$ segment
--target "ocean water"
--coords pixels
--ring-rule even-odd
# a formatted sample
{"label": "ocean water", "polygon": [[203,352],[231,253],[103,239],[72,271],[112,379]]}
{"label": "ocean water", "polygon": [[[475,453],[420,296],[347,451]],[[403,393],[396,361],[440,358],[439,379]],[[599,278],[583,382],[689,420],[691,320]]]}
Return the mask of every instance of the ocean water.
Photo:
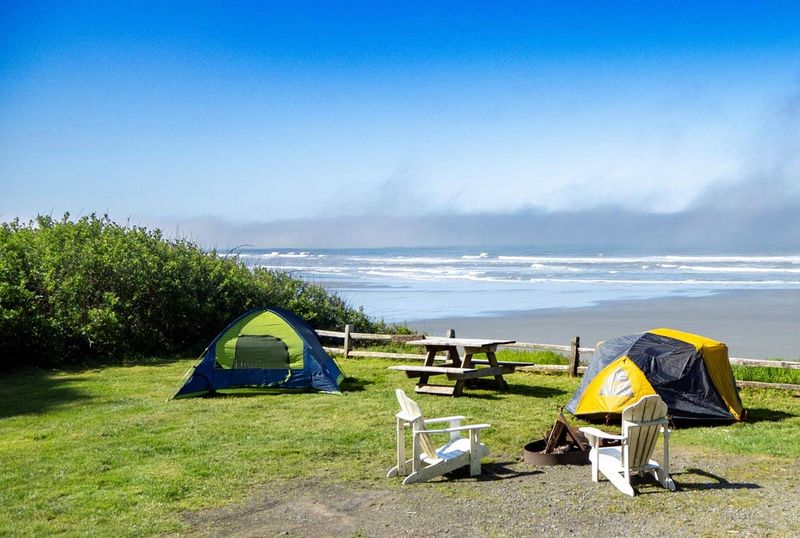
{"label": "ocean water", "polygon": [[800,289],[800,254],[752,253],[654,253],[619,250],[600,252],[591,249],[543,250],[522,247],[452,248],[322,249],[311,250],[251,249],[235,252],[239,259],[249,265],[285,271],[335,291],[352,305],[363,306],[368,313],[395,322],[467,316],[472,317],[546,308],[575,308],[589,306],[602,301],[640,299],[673,296],[695,297],[713,294],[723,290],[756,289]]}

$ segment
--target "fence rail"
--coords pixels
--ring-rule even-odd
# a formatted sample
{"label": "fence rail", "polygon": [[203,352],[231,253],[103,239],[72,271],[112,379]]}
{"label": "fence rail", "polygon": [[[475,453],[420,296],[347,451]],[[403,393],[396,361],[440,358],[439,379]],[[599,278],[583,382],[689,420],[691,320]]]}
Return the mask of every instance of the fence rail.
{"label": "fence rail", "polygon": [[[351,332],[351,325],[346,325],[344,331],[319,330],[315,331],[319,336],[343,340],[343,347],[323,347],[329,353],[342,354],[345,358],[354,357],[367,357],[423,361],[427,356],[423,354],[398,353],[371,351],[358,351],[353,349],[353,340],[363,340],[404,343],[411,340],[422,339],[425,335],[415,334],[408,335],[365,333]],[[524,362],[498,361],[498,364],[514,365],[518,371],[561,372],[574,376],[586,372],[586,361],[581,361],[581,354],[593,353],[595,348],[580,346],[580,338],[575,335],[569,345],[542,343],[517,342],[499,347],[504,349],[527,350],[544,350],[560,352],[566,354],[569,361],[568,365],[547,365]],[[800,369],[800,361],[779,361],[734,357],[730,357],[729,361],[731,365],[765,368]],[[796,384],[737,381],[736,385],[740,387],[770,388],[800,391],[800,385]],[[448,329],[447,337],[454,337],[455,333],[453,329]],[[477,364],[488,364],[486,360],[472,360]],[[434,360],[446,361],[446,357],[438,357]]]}

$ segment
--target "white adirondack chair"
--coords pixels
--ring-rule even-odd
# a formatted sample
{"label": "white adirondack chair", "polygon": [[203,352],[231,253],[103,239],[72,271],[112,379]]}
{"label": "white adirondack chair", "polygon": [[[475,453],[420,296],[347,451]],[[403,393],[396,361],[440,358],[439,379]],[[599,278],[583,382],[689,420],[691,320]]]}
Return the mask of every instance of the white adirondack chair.
{"label": "white adirondack chair", "polygon": [[[667,406],[658,395],[650,395],[625,408],[622,414],[622,435],[611,434],[592,427],[579,428],[587,437],[591,443],[590,460],[592,464],[592,480],[597,483],[599,479],[598,471],[608,478],[621,492],[633,497],[634,491],[630,482],[631,473],[642,475],[646,472],[651,472],[658,482],[671,491],[675,491],[676,487],[669,475],[669,433],[667,416]],[[664,433],[663,452],[663,462],[660,466],[655,460],[651,459],[659,433]],[[600,447],[600,439],[611,439],[621,441],[621,446]]]}
{"label": "white adirondack chair", "polygon": [[[401,410],[396,415],[396,431],[397,465],[388,471],[387,477],[406,476],[402,484],[422,482],[469,464],[471,476],[481,475],[481,458],[489,455],[489,449],[480,442],[480,431],[491,426],[483,424],[460,426],[465,417],[457,416],[429,419],[424,419],[418,404],[409,398],[401,389],[397,389],[396,394]],[[437,449],[429,435],[447,432],[450,437],[449,441]],[[410,427],[412,437],[412,457],[406,460],[406,448],[405,429]],[[436,423],[449,423],[449,427],[438,429],[428,429],[428,425]],[[469,437],[461,437],[461,432],[469,432]]]}

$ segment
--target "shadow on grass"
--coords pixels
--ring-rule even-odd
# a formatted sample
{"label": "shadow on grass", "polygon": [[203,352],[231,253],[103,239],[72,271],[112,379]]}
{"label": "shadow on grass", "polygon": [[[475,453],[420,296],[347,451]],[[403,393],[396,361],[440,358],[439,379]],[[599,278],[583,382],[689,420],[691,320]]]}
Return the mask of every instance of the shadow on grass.
{"label": "shadow on grass", "polygon": [[489,386],[467,387],[462,395],[479,399],[496,400],[501,394],[512,394],[538,398],[550,398],[567,394],[565,390],[548,387],[509,384],[505,391],[497,391],[496,393],[482,394],[474,393],[469,390],[478,388],[485,390],[497,390],[495,386]]}
{"label": "shadow on grass", "polygon": [[780,422],[790,418],[796,417],[797,415],[778,410],[761,408],[748,408],[746,411],[746,416],[744,422],[748,423],[771,422]]}
{"label": "shadow on grass", "polygon": [[50,372],[42,370],[28,370],[23,372],[7,373],[0,376],[0,418],[6,418],[19,415],[43,413],[77,401],[90,400],[91,396],[68,384],[85,379],[79,375],[69,376],[55,376]]}
{"label": "shadow on grass", "polygon": [[366,386],[375,384],[374,382],[368,380],[351,377],[346,377],[340,385],[340,389],[344,392],[360,392],[364,391]]}
{"label": "shadow on grass", "polygon": [[483,466],[483,472],[479,478],[479,481],[493,481],[510,479],[514,478],[539,474],[542,474],[542,471],[534,470],[516,471],[508,467],[509,464],[514,464],[517,462],[511,461],[506,462],[497,462]]}
{"label": "shadow on grass", "polygon": [[54,365],[53,368],[65,373],[79,373],[88,370],[110,368],[156,367],[166,367],[171,366],[177,362],[186,361],[190,361],[197,362],[198,356],[178,355],[169,355],[167,356],[158,356],[130,357],[122,359],[89,359],[71,364]]}
{"label": "shadow on grass", "polygon": [[166,357],[153,357],[133,358],[125,359],[121,361],[113,362],[102,362],[89,366],[100,367],[110,367],[125,368],[145,366],[148,367],[165,367],[170,366],[177,362],[186,361],[193,361],[192,364],[197,363],[198,356],[168,356]]}
{"label": "shadow on grass", "polygon": [[509,384],[507,391],[508,393],[541,398],[547,398],[569,394],[566,390],[549,387],[522,385]]}
{"label": "shadow on grass", "polygon": [[[541,474],[542,471],[535,470],[517,471],[508,467],[507,465],[517,463],[512,461],[506,462],[499,462],[482,465],[482,470],[481,475],[473,478],[481,482],[488,481],[494,481],[511,479],[526,476]],[[470,470],[468,465],[442,475],[448,479],[455,480],[470,479]]]}
{"label": "shadow on grass", "polygon": [[[240,388],[221,389],[201,396],[203,398],[244,398],[260,396],[275,396],[307,393],[318,394],[323,394],[312,389],[304,388],[295,389],[285,388],[257,387],[242,387]],[[367,386],[375,383],[371,381],[350,377],[346,377],[340,385],[341,392],[363,392]]]}
{"label": "shadow on grass", "polygon": [[[670,476],[674,480],[679,491],[697,491],[720,490],[757,489],[761,489],[760,485],[752,483],[732,483],[724,478],[700,469],[690,468],[680,473],[671,473]],[[685,483],[681,482],[675,478],[686,475],[692,475],[710,479],[712,481]]]}

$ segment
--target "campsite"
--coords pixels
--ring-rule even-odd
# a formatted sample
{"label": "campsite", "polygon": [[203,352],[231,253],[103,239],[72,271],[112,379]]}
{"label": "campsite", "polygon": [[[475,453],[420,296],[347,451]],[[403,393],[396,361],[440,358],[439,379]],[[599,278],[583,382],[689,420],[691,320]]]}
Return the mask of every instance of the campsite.
{"label": "campsite", "polygon": [[[376,320],[320,285],[277,270],[250,267],[184,240],[165,240],[159,230],[127,227],[93,215],[73,222],[67,214],[60,221],[44,216],[29,224],[5,223],[0,230],[4,266],[0,331],[7,337],[0,400],[0,534],[30,536],[61,534],[133,536],[176,535],[330,535],[443,534],[456,529],[466,535],[586,534],[614,528],[621,534],[675,534],[716,535],[721,528],[730,534],[790,536],[797,533],[800,409],[795,362],[756,360],[760,367],[734,366],[738,383],[777,381],[790,390],[743,387],[739,393],[746,420],[730,422],[740,410],[730,394],[707,409],[732,413],[718,425],[674,429],[669,440],[669,473],[677,491],[647,481],[633,484],[635,496],[624,495],[605,479],[593,483],[591,465],[542,466],[523,462],[523,446],[545,436],[558,412],[579,392],[581,378],[507,368],[504,361],[540,363],[547,370],[568,368],[553,354],[503,349],[485,381],[502,376],[503,388],[471,386],[460,397],[414,394],[417,382],[384,345],[348,352],[347,340],[370,334],[392,347],[414,337],[409,328]],[[397,388],[412,396],[429,418],[462,415],[469,424],[488,424],[479,440],[489,449],[477,475],[471,477],[472,465],[422,483],[405,485],[399,476],[386,477],[397,463]],[[619,375],[595,376],[612,396],[627,398],[626,378],[646,393],[662,389],[654,373],[691,395],[690,387],[728,391],[719,370],[725,355],[698,353],[697,346],[722,349],[710,340],[651,328],[654,336],[652,355],[680,358],[693,377],[668,376],[631,346],[629,360],[611,353],[606,368],[621,368]],[[752,308],[728,308],[737,295],[724,299],[714,316],[681,317],[683,330],[738,312],[746,329]],[[466,381],[483,367],[476,359],[474,367],[427,366]],[[314,333],[344,337],[345,352],[321,350]],[[788,307],[781,319],[791,324],[798,296],[781,291]],[[455,337],[469,349],[493,353],[483,340]],[[649,313],[660,319],[659,300],[645,301]],[[480,338],[482,325],[473,321],[471,332],[458,335]],[[789,346],[793,336],[778,332],[771,336]],[[608,344],[630,331],[609,331]],[[580,350],[577,337],[571,346],[555,346],[558,350]],[[170,399],[185,386],[187,398]],[[570,417],[577,428],[589,424]]]}
{"label": "campsite", "polygon": [[[184,373],[197,359],[157,361],[147,364],[51,372],[45,371],[11,374],[0,402],[3,418],[0,434],[6,471],[2,476],[1,533],[14,535],[81,534],[147,535],[177,533],[195,535],[383,535],[389,530],[427,535],[461,529],[467,535],[514,536],[533,532],[586,534],[602,528],[657,536],[677,522],[696,535],[718,535],[720,529],[732,534],[789,536],[797,533],[800,399],[790,391],[741,389],[742,402],[749,411],[748,421],[721,427],[675,429],[671,439],[672,475],[679,489],[673,493],[646,483],[634,499],[619,495],[607,482],[591,483],[588,466],[536,467],[521,463],[521,446],[548,429],[556,412],[576,390],[580,380],[563,376],[519,372],[508,376],[509,389],[506,393],[477,389],[459,400],[459,414],[493,425],[483,435],[491,453],[478,480],[463,474],[406,487],[398,480],[384,477],[394,458],[395,387],[413,394],[413,381],[388,369],[393,360],[336,357],[346,376],[341,395],[273,390],[246,389],[237,394],[167,401]],[[431,396],[419,402],[432,417],[452,414],[454,399]]]}
{"label": "campsite", "polygon": [[334,537],[800,537],[800,2],[473,2],[278,1],[244,2],[48,2],[3,0],[0,11],[0,537]]}

